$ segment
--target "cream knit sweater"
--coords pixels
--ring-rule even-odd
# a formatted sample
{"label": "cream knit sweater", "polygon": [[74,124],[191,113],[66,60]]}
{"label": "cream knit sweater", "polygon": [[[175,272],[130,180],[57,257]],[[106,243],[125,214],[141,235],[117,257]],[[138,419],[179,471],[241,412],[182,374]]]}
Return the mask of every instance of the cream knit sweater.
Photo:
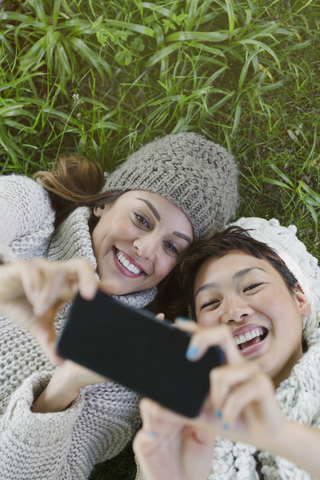
{"label": "cream knit sweater", "polygon": [[[76,480],[87,479],[94,465],[114,456],[124,447],[134,434],[139,424],[138,398],[136,394],[112,382],[85,387],[69,408],[62,412],[41,414],[32,412],[30,408],[35,398],[43,391],[55,369],[42,353],[38,344],[31,335],[0,314],[0,480]],[[31,259],[43,257],[53,260],[62,260],[78,257],[87,257],[95,268],[96,264],[87,223],[90,212],[86,207],[79,208],[67,218],[58,230],[54,231],[53,223],[55,216],[46,191],[34,181],[25,177],[11,175],[0,178],[0,261],[5,262],[14,261],[18,258]],[[154,295],[154,290],[121,297],[123,301],[142,308],[149,303]],[[70,305],[65,305],[56,318],[57,331],[61,329]]]}

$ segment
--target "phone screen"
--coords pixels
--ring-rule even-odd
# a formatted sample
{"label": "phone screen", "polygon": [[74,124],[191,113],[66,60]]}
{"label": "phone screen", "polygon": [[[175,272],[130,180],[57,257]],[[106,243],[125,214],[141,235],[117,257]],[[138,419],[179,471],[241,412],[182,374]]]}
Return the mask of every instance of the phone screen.
{"label": "phone screen", "polygon": [[79,294],[75,300],[58,342],[58,352],[62,357],[70,359],[101,374],[106,377],[156,401],[166,407],[186,416],[193,417],[198,415],[209,389],[209,373],[211,369],[222,364],[224,360],[223,351],[218,347],[211,347],[202,359],[196,362],[191,362],[185,357],[191,335],[176,328],[168,320],[160,321],[150,312],[128,306],[98,290],[96,297],[92,301],[84,300]]}

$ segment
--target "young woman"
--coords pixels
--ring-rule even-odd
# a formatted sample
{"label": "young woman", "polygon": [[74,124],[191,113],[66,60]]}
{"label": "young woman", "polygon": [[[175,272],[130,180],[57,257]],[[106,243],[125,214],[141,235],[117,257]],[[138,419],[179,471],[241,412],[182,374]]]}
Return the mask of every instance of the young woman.
{"label": "young woman", "polygon": [[[176,415],[148,400],[142,402],[143,429],[137,435],[134,446],[147,480],[254,479],[320,478],[319,450],[320,446],[320,334],[319,323],[320,301],[320,271],[315,258],[308,254],[305,247],[295,236],[295,227],[284,228],[275,220],[241,219],[236,225],[202,243],[187,255],[182,268],[184,290],[188,298],[193,316],[197,323],[179,322],[180,327],[194,333],[186,356],[192,361],[200,359],[210,345],[220,345],[226,355],[226,365],[212,370],[210,377],[210,393],[199,417],[193,420]],[[138,479],[145,478],[140,471]],[[249,233],[238,226],[247,228]]]}
{"label": "young woman", "polygon": [[[64,303],[73,299],[78,289],[85,298],[93,298],[100,280],[104,290],[137,307],[144,307],[152,301],[156,293],[156,287],[180,261],[194,239],[204,238],[214,229],[221,227],[235,211],[237,196],[237,173],[233,158],[223,148],[193,133],[182,133],[154,141],[130,156],[126,162],[105,178],[97,165],[75,159],[62,159],[53,173],[41,172],[36,175],[36,181],[15,175],[0,178],[0,261],[0,333],[0,371],[1,379],[0,411],[0,469],[2,479],[87,479],[94,465],[117,454],[131,438],[139,423],[137,396],[124,388],[70,362],[58,358],[54,351],[55,335],[63,325],[70,306]],[[51,360],[60,365],[56,369],[41,352],[38,342]]]}

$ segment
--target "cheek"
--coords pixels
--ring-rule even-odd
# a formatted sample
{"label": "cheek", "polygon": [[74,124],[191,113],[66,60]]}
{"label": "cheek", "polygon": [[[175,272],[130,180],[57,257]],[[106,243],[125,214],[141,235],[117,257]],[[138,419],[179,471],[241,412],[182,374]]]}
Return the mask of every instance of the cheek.
{"label": "cheek", "polygon": [[127,240],[131,240],[135,232],[135,228],[130,219],[126,217],[124,219],[123,217],[121,219],[116,218],[111,222],[106,222],[103,224],[101,224],[100,235],[105,236],[111,237],[114,239]]}
{"label": "cheek", "polygon": [[216,318],[212,313],[208,312],[206,313],[201,313],[196,315],[197,321],[197,322],[201,327],[205,328],[209,328],[214,326],[218,324],[218,320]]}
{"label": "cheek", "polygon": [[166,254],[164,254],[164,255],[160,257],[160,260],[158,264],[158,275],[162,277],[162,278],[166,277],[177,264],[178,263],[175,259],[170,257]]}

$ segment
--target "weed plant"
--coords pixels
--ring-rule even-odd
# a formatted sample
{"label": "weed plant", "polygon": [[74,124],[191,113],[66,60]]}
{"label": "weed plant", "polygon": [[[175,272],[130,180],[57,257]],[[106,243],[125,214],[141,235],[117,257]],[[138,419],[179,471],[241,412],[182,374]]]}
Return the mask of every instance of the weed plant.
{"label": "weed plant", "polygon": [[[320,153],[319,117],[320,107],[320,5],[318,0],[159,0],[147,2],[138,0],[5,0],[0,11],[0,174],[16,173],[30,175],[40,169],[51,169],[60,152],[77,152],[99,161],[110,172],[132,152],[157,136],[184,131],[194,131],[224,146],[235,155],[239,166],[241,201],[237,216],[276,217],[283,225],[297,224],[299,235],[311,252],[320,258],[318,236],[320,204],[319,179]],[[91,480],[127,479],[134,478],[134,464],[128,449],[122,458],[97,469]]]}

